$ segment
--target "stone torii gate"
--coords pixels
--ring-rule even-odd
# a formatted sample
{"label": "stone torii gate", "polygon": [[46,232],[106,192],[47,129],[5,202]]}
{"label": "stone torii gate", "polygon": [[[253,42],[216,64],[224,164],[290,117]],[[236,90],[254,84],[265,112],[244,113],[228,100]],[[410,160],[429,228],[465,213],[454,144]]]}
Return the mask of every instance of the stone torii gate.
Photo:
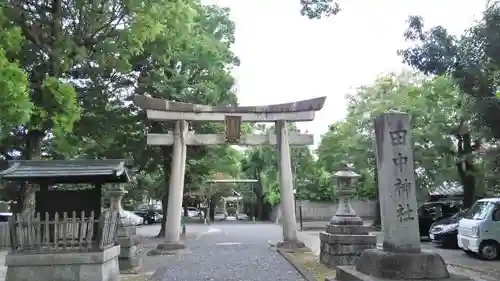
{"label": "stone torii gate", "polygon": [[[296,145],[301,146],[314,144],[313,135],[288,132],[287,122],[314,121],[315,112],[322,109],[326,97],[281,104],[262,106],[214,106],[175,102],[153,98],[142,95],[138,95],[134,98],[138,106],[146,111],[148,120],[163,121],[176,121],[175,131],[167,134],[147,134],[147,145],[173,145],[173,149],[167,215],[165,244],[158,248],[167,249],[183,248],[180,239],[180,229],[187,145],[194,145],[199,146],[225,144],[244,145],[276,145],[278,152],[278,164],[280,179],[281,208],[283,219],[283,239],[282,246],[298,246],[303,245],[297,238],[290,149],[290,145]],[[225,122],[225,134],[196,134],[189,130],[187,121]],[[262,135],[241,135],[241,122],[275,122],[276,134]]]}
{"label": "stone torii gate", "polygon": [[[207,183],[211,183],[215,184],[220,183],[256,183],[259,181],[256,179],[212,179],[214,180],[209,180],[205,182]],[[236,219],[238,219],[238,215],[239,209],[240,208],[239,201],[237,201],[237,210]],[[225,199],[229,197],[223,197],[224,203],[224,211],[226,214],[226,205],[227,203]],[[252,220],[255,224],[255,216],[256,215],[252,214]],[[239,194],[234,190],[233,190],[233,192],[238,194],[237,196],[240,197],[242,196]],[[254,192],[254,187],[252,187],[252,194],[255,195]]]}

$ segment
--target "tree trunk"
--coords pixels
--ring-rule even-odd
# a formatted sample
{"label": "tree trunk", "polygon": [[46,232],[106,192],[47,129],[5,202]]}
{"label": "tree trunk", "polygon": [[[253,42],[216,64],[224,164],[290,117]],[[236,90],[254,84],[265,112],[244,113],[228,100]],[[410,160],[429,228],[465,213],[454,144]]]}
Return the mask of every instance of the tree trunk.
{"label": "tree trunk", "polygon": [[[463,186],[463,204],[465,208],[470,208],[474,204],[475,198],[475,174],[474,176],[475,169],[472,163],[473,159],[466,159],[457,163],[457,170]],[[463,148],[459,154],[463,157],[470,158],[466,156],[472,154],[470,135],[463,135]]]}
{"label": "tree trunk", "polygon": [[[21,186],[20,202],[21,210],[21,214],[26,215],[35,212],[35,193],[37,189],[37,185],[35,184],[22,183]],[[36,160],[41,158],[41,143],[43,132],[36,130],[32,130],[27,134],[26,145],[26,149],[23,157],[27,160]]]}
{"label": "tree trunk", "polygon": [[255,179],[257,179],[257,188],[253,190],[255,190],[255,200],[254,205],[256,209],[256,210],[252,208],[254,213],[252,215],[256,217],[258,221],[262,221],[264,220],[263,215],[263,198],[261,181],[259,172],[255,174]]}
{"label": "tree trunk", "polygon": [[461,182],[463,186],[463,204],[465,208],[470,208],[474,204],[475,198],[475,168],[473,162],[474,160],[472,155],[473,151],[471,137],[470,133],[467,126],[466,122],[462,121],[458,128],[457,139],[457,153],[459,161],[457,161],[457,169]]}
{"label": "tree trunk", "polygon": [[161,224],[161,228],[157,237],[165,237],[165,232],[168,206],[169,190],[170,165],[171,166],[169,159],[170,158],[168,154],[169,154],[167,147],[162,147],[163,161],[162,166],[164,178],[165,186],[164,194],[162,197],[162,211],[163,219]]}
{"label": "tree trunk", "polygon": [[214,196],[211,196],[209,200],[209,213],[210,221],[215,221],[215,204],[213,204],[214,202]]}
{"label": "tree trunk", "polygon": [[162,238],[166,237],[165,236],[165,233],[167,216],[167,212],[168,196],[168,192],[167,194],[163,196],[161,200],[162,204],[162,214],[163,218],[161,222],[161,227],[157,237]]}

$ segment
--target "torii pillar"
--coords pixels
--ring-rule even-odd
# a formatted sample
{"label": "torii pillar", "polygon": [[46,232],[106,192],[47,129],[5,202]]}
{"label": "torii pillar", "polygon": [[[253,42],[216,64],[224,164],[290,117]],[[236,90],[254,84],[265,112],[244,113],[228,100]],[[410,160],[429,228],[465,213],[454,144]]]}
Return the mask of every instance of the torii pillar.
{"label": "torii pillar", "polygon": [[[180,238],[180,222],[186,158],[186,146],[191,145],[209,145],[230,144],[247,146],[254,145],[276,145],[278,152],[278,163],[280,178],[281,209],[283,218],[283,241],[277,244],[281,247],[293,248],[305,246],[297,238],[297,232],[293,188],[293,179],[290,152],[290,145],[310,145],[314,144],[313,135],[308,134],[288,133],[287,121],[293,122],[310,121],[314,120],[315,112],[322,109],[327,97],[323,97],[290,103],[262,106],[214,106],[174,102],[137,95],[135,100],[139,107],[146,110],[148,119],[158,121],[176,121],[176,127],[175,132],[166,134],[147,134],[147,145],[173,145],[172,172],[170,182],[165,244],[159,245],[158,250],[166,250],[183,248]],[[187,121],[200,121],[225,122],[225,134],[203,134],[199,135],[188,131]],[[240,128],[242,122],[274,122],[276,129],[276,134],[260,135],[241,135]]]}
{"label": "torii pillar", "polygon": [[275,123],[275,127],[277,138],[277,151],[279,172],[280,190],[280,204],[283,220],[282,222],[283,226],[283,241],[278,244],[278,247],[285,247],[300,248],[305,246],[297,237],[296,214],[295,215],[293,178],[292,169],[288,130],[286,121],[280,120]]}

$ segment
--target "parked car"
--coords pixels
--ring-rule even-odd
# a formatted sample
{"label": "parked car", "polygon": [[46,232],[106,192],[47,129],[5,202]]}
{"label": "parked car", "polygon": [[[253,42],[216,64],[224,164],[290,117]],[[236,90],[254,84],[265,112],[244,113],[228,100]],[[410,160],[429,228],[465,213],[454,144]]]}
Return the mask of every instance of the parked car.
{"label": "parked car", "polygon": [[141,225],[144,223],[144,219],[130,211],[124,211],[125,216],[120,219],[120,222],[124,225]]}
{"label": "parked car", "polygon": [[[204,216],[204,212],[195,207],[187,207],[188,215],[188,217],[202,217]],[[182,214],[184,214],[184,210],[182,210]]]}
{"label": "parked car", "polygon": [[150,210],[137,210],[139,211],[134,211],[134,215],[135,214],[143,218],[144,225],[145,224],[151,224],[158,223],[162,221],[162,215],[157,212],[158,211]]}
{"label": "parked car", "polygon": [[459,247],[467,253],[472,253],[477,254],[478,257],[485,260],[494,260],[500,258],[500,198],[486,198],[476,201],[475,203],[459,222],[459,225],[457,238]]}
{"label": "parked car", "polygon": [[429,237],[434,244],[437,245],[448,248],[458,248],[457,236],[458,232],[458,223],[465,215],[468,210],[464,210],[452,216],[443,218],[438,220],[432,224],[429,233]]}
{"label": "parked car", "polygon": [[9,218],[12,217],[12,213],[8,212],[0,212],[0,222],[8,222]]}
{"label": "parked car", "polygon": [[419,230],[420,236],[428,236],[430,228],[435,221],[442,218],[451,216],[461,211],[461,204],[454,202],[430,202],[424,204],[418,208]]}

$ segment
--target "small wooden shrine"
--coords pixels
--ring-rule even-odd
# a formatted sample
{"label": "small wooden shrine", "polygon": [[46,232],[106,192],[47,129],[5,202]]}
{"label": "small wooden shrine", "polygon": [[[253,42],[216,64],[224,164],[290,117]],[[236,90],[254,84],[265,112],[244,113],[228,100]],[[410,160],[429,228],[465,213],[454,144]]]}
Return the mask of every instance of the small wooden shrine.
{"label": "small wooden shrine", "polygon": [[[124,160],[22,160],[18,161],[9,161],[7,169],[0,171],[1,181],[35,185],[39,186],[35,196],[35,207],[33,212],[14,215],[10,221],[11,251],[6,258],[7,272],[6,281],[28,281],[33,276],[37,276],[37,280],[119,280],[118,262],[117,258],[120,250],[115,241],[120,217],[118,212],[110,211],[102,213],[101,198],[103,184],[111,183],[124,183],[130,181]],[[85,185],[84,189],[74,188],[79,185]]]}

